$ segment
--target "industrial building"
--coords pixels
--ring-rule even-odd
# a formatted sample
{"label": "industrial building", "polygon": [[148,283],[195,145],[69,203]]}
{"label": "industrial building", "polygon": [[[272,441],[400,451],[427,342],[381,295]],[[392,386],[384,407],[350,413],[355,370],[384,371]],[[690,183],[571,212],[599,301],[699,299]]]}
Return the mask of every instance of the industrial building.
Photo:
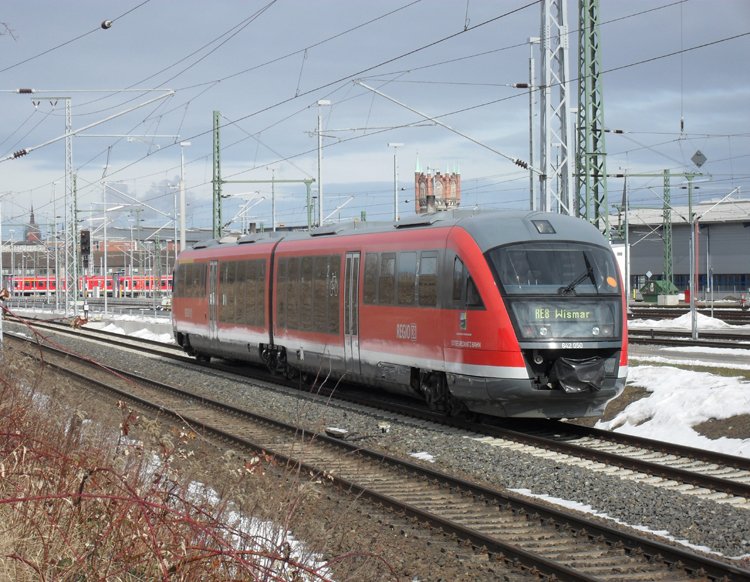
{"label": "industrial building", "polygon": [[[690,221],[690,209],[686,206],[672,208],[670,212],[671,242],[665,239],[664,208],[630,208],[628,214],[629,270],[631,289],[640,289],[650,280],[662,280],[671,267],[673,283],[681,293],[688,289],[691,270],[691,225],[694,231],[695,259],[692,270],[695,274],[696,286],[696,299],[709,299],[713,291],[714,300],[728,297],[739,298],[742,293],[750,292],[750,200],[742,199],[738,200],[728,199],[721,202],[709,201],[692,204],[693,219]],[[667,256],[671,246],[671,256]]]}

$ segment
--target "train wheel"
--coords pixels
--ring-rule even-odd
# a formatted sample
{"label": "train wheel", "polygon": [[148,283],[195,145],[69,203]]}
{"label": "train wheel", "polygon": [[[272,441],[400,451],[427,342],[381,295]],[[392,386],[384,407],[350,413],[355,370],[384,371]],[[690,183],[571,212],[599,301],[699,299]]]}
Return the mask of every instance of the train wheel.
{"label": "train wheel", "polygon": [[300,377],[300,371],[286,363],[286,368],[285,366],[284,373],[285,377],[289,380],[295,380]]}
{"label": "train wheel", "polygon": [[430,409],[440,412],[448,413],[451,409],[451,396],[447,386],[447,382],[444,374],[433,372],[422,373],[420,385],[421,392]]}

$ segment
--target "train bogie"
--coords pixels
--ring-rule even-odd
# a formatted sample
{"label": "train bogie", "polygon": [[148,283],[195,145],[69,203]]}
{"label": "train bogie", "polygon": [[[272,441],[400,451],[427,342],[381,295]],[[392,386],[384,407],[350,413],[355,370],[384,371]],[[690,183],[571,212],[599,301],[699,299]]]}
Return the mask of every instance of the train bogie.
{"label": "train bogie", "polygon": [[613,253],[599,233],[583,221],[570,217],[536,213],[443,213],[383,227],[359,224],[352,228],[240,240],[235,244],[213,244],[183,252],[176,263],[173,321],[177,342],[195,356],[237,359],[265,365],[288,376],[303,373],[321,379],[344,379],[414,396],[445,412],[467,410],[496,416],[569,417],[598,415],[623,388],[628,364],[622,288]]}

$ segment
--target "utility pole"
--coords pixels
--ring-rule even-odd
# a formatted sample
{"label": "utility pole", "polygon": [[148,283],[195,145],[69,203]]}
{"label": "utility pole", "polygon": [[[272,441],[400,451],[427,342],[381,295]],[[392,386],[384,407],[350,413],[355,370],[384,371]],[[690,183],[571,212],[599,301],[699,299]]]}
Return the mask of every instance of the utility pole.
{"label": "utility pole", "polygon": [[[540,210],[576,215],[573,192],[572,173],[573,156],[571,146],[572,142],[569,119],[569,99],[568,30],[566,0],[543,0],[542,5],[541,32],[541,72],[540,95],[541,111]],[[557,155],[553,157],[553,145],[559,148]]]}
{"label": "utility pole", "polygon": [[213,177],[212,181],[213,189],[213,205],[212,236],[216,239],[221,238],[222,230],[221,195],[222,186],[220,152],[220,111],[213,111]]}
{"label": "utility pole", "polygon": [[577,173],[576,179],[577,211],[579,215],[593,224],[609,239],[611,235],[610,231],[606,175],[606,158],[603,90],[601,84],[601,68],[599,22],[599,0],[578,0],[579,16],[578,102],[576,131],[577,135],[576,167]]}
{"label": "utility pole", "polygon": [[320,100],[316,102],[318,106],[317,125],[318,147],[317,179],[318,181],[318,217],[317,226],[320,227],[323,225],[323,195],[322,172],[322,151],[323,147],[322,138],[322,120],[321,107],[331,105],[331,100]]}
{"label": "utility pole", "polygon": [[394,213],[393,218],[394,222],[399,222],[398,199],[398,169],[397,154],[398,148],[404,146],[404,143],[391,142],[387,144],[394,149],[393,159],[394,193],[393,195]]}

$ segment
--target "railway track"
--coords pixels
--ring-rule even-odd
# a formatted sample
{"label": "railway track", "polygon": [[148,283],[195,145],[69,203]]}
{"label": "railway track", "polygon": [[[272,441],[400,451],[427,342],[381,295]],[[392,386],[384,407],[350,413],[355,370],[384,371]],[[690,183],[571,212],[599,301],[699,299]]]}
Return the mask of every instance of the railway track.
{"label": "railway track", "polygon": [[[561,422],[526,419],[515,421],[491,421],[479,424],[475,421],[448,417],[430,411],[416,401],[378,393],[375,399],[370,391],[354,387],[344,390],[340,388],[329,392],[325,387],[318,392],[325,396],[360,405],[448,426],[464,431],[466,436],[493,447],[501,447],[539,457],[547,457],[552,453],[556,455],[555,460],[564,464],[610,474],[616,473],[621,478],[636,481],[651,479],[650,485],[667,488],[684,495],[692,495],[750,511],[750,460],[709,451]],[[208,365],[186,356],[178,346],[96,330],[77,330],[55,323],[39,323],[40,329],[56,330],[79,337],[85,334],[118,347],[135,348],[146,353],[249,378],[296,386],[261,369],[228,366],[216,361]]]}
{"label": "railway track", "polygon": [[[663,320],[674,319],[691,312],[688,306],[667,307],[651,307],[637,306],[629,305],[629,319]],[[696,309],[699,314],[712,317],[733,325],[746,325],[750,324],[750,311],[727,307],[715,308],[712,311],[710,307],[701,307]]]}
{"label": "railway track", "polygon": [[698,339],[692,339],[691,332],[683,331],[656,329],[630,328],[628,332],[628,338],[630,343],[645,345],[680,346],[685,347],[708,347],[729,348],[750,349],[750,333],[733,333],[729,331],[700,331]]}
{"label": "railway track", "polygon": [[298,465],[316,475],[322,475],[341,488],[402,513],[469,542],[477,552],[505,562],[508,566],[549,579],[566,580],[743,580],[750,576],[749,571],[677,548],[600,525],[596,522],[505,492],[481,486],[323,434],[307,434],[304,429],[260,416],[119,370],[120,380],[83,360],[74,364],[70,355],[63,353],[55,356],[45,355],[46,363],[61,357],[60,373],[77,375],[79,381],[94,382],[97,388],[174,418],[237,448],[263,450],[292,465]]}
{"label": "railway track", "polygon": [[725,503],[743,510],[750,510],[750,460],[744,458],[577,425],[565,421],[527,419],[509,420],[496,419],[480,424],[437,414],[402,399],[394,398],[375,401],[366,393],[342,394],[338,396],[349,401],[443,424],[466,431],[467,437],[494,447],[500,447],[542,458],[550,458],[553,453],[555,462],[615,475],[622,479],[648,482],[652,486],[666,488],[683,495],[692,495],[719,503]]}

